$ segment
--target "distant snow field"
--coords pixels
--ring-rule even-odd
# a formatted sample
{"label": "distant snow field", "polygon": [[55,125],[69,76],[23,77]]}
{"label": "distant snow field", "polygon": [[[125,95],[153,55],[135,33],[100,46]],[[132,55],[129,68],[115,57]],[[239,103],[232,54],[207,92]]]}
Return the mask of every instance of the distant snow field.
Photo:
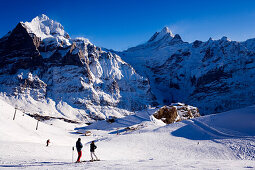
{"label": "distant snow field", "polygon": [[[0,169],[8,168],[23,169],[255,169],[255,106],[248,107],[243,109],[235,110],[218,114],[201,117],[167,125],[153,117],[154,109],[145,110],[123,118],[116,119],[112,124],[105,121],[99,121],[90,125],[67,123],[61,120],[53,120],[38,123],[38,130],[36,130],[37,120],[18,110],[13,121],[15,109],[4,101],[0,100],[0,164]],[[78,137],[80,137],[84,146],[82,160],[90,160],[89,145],[92,140],[95,140],[97,145],[96,154],[101,160],[96,162],[73,163],[77,157],[76,151],[71,151]],[[86,136],[75,132],[84,133],[89,130],[94,135]],[[47,138],[51,141],[50,146],[46,148],[46,142]]]}

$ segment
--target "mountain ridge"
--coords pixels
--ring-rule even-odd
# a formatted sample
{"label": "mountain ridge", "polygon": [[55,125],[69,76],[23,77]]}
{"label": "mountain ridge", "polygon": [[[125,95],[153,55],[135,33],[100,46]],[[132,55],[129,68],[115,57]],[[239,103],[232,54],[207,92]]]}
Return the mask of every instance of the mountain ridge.
{"label": "mountain ridge", "polygon": [[[254,52],[255,39],[251,39],[241,42],[233,41],[224,36],[218,40],[210,39],[204,42],[197,40],[192,43],[184,42],[182,40],[172,43],[168,41],[158,41],[152,45],[148,42],[139,45],[118,53],[121,57],[135,68],[139,74],[149,78],[153,92],[159,100],[159,103],[169,104],[172,102],[183,102],[198,107],[203,114],[207,114],[225,111],[251,105],[255,103],[253,88],[247,86],[253,82],[252,76],[254,68],[254,64],[255,50]],[[246,76],[248,80],[244,80],[242,76]],[[181,38],[177,35],[177,40]]]}

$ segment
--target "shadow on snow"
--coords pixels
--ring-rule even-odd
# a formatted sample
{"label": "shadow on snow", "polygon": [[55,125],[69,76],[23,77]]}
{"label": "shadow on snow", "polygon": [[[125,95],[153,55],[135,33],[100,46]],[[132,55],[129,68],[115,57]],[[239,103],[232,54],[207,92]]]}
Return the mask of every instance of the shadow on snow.
{"label": "shadow on snow", "polygon": [[[74,129],[78,132],[90,130],[96,130],[94,129],[101,130],[114,130],[114,132],[110,132],[110,134],[114,134],[119,133],[126,130],[121,129],[124,128],[126,128],[132,126],[137,125],[143,122],[144,121],[150,121],[150,117],[153,112],[151,113],[147,112],[141,112],[136,114],[127,116],[122,118],[119,118],[115,119],[113,123],[110,123],[106,121],[105,120],[96,122],[88,126],[76,128]],[[119,130],[116,130],[117,129]]]}
{"label": "shadow on snow", "polygon": [[181,122],[186,124],[186,125],[170,133],[172,134],[172,135],[177,137],[181,137],[192,140],[208,140],[219,139],[238,138],[253,138],[253,136],[239,136],[235,135],[227,134],[218,130],[203,123],[198,120],[194,119],[190,119],[192,120],[186,120]]}
{"label": "shadow on snow", "polygon": [[49,166],[64,165],[71,164],[73,163],[65,162],[34,162],[32,163],[28,163],[12,164],[9,165],[5,164],[1,164],[0,167],[20,167],[18,168],[25,167],[31,167],[35,166],[33,167],[40,166]]}

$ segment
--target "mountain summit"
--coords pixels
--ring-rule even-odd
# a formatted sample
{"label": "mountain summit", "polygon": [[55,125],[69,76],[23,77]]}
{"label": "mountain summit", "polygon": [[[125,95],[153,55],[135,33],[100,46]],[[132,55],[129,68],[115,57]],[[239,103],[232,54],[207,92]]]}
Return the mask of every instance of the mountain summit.
{"label": "mountain summit", "polygon": [[58,22],[54,21],[44,14],[43,14],[36,17],[30,22],[24,22],[26,23],[21,22],[27,30],[28,33],[30,33],[34,34],[38,37],[46,44],[53,44],[56,46],[67,46],[71,45],[70,38],[69,34],[65,31],[63,26]]}
{"label": "mountain summit", "polygon": [[172,40],[174,36],[170,29],[168,27],[164,27],[160,32],[156,32],[149,40],[148,42],[156,42],[160,40],[165,39]]}
{"label": "mountain summit", "polygon": [[36,36],[42,38],[40,39],[44,39],[50,37],[56,37],[60,36],[64,37],[68,39],[69,37],[69,35],[65,32],[64,28],[60,23],[55,21],[51,19],[47,16],[43,14],[36,17],[30,22],[26,22],[24,23],[30,32],[34,33]]}

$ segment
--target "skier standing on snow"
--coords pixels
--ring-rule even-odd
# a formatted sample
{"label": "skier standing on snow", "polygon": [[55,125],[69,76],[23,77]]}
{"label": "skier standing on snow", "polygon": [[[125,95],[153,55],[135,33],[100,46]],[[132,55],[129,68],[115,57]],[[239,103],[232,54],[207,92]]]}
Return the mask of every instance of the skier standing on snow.
{"label": "skier standing on snow", "polygon": [[46,142],[46,146],[48,147],[50,143],[50,139],[49,138]]}
{"label": "skier standing on snow", "polygon": [[[97,147],[94,142],[93,140],[90,145],[91,159],[91,161],[98,160],[99,160],[95,154],[95,150]],[[96,159],[93,159],[93,154],[94,156]]]}
{"label": "skier standing on snow", "polygon": [[81,142],[81,138],[78,138],[77,142],[76,143],[76,148],[78,153],[78,157],[76,163],[80,162],[80,161],[82,154],[82,150],[81,150],[83,146]]}

